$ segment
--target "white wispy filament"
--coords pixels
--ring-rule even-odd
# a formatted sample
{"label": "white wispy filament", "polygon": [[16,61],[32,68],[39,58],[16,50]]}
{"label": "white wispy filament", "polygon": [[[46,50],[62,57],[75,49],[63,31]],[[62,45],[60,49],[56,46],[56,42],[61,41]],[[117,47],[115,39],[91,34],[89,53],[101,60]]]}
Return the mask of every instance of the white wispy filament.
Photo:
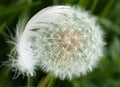
{"label": "white wispy filament", "polygon": [[[96,63],[97,64],[99,59],[103,56],[103,52],[102,54],[104,44],[103,37],[103,33],[100,26],[96,24],[96,19],[88,14],[89,13],[85,11],[80,9],[81,8],[76,8],[68,6],[54,6],[46,8],[39,12],[28,21],[24,28],[24,30],[20,36],[18,31],[17,35],[16,50],[17,54],[16,59],[13,59],[12,66],[15,70],[19,70],[21,73],[29,75],[34,76],[35,70],[39,68],[41,68],[44,72],[51,73],[56,77],[60,78],[62,80],[66,78],[71,80],[72,78],[76,77],[80,77],[81,75],[85,75],[87,72],[92,70],[92,68],[96,67]],[[19,25],[18,29],[22,29],[20,28],[24,26],[23,25]]]}

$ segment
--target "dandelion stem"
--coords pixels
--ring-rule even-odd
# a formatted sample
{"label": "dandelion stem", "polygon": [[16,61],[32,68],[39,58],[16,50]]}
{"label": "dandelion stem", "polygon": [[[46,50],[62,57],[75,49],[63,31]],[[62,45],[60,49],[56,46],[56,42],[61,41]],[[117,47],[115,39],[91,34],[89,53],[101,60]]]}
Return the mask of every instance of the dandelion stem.
{"label": "dandelion stem", "polygon": [[30,76],[28,76],[27,83],[27,87],[30,87],[31,83],[30,85]]}
{"label": "dandelion stem", "polygon": [[34,79],[33,81],[34,78],[30,76],[28,76],[27,81],[27,87],[30,87],[34,85],[33,82],[34,84]]}
{"label": "dandelion stem", "polygon": [[52,76],[47,86],[48,87],[53,87],[55,82],[55,78],[56,77]]}
{"label": "dandelion stem", "polygon": [[71,83],[73,87],[80,87],[80,86],[76,80],[74,78]]}
{"label": "dandelion stem", "polygon": [[51,74],[49,72],[46,77],[43,79],[42,78],[42,82],[40,81],[37,87],[46,87],[47,84],[51,77]]}

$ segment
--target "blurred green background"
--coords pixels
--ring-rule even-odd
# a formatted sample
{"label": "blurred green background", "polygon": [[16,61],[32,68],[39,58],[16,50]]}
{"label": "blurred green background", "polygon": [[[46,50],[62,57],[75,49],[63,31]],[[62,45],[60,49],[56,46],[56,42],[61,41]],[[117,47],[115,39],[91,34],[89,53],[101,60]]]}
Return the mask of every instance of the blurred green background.
{"label": "blurred green background", "polygon": [[[17,79],[13,79],[15,74],[10,68],[8,64],[9,63],[4,62],[10,58],[7,55],[12,47],[11,45],[6,43],[6,42],[8,38],[6,35],[10,35],[10,31],[14,37],[16,25],[21,15],[25,13],[31,18],[33,15],[42,9],[48,6],[59,5],[77,5],[81,7],[86,10],[90,11],[93,15],[98,16],[99,20],[98,21],[101,25],[103,28],[104,33],[105,31],[105,40],[107,44],[106,47],[105,51],[105,55],[98,65],[98,67],[91,72],[89,73],[85,76],[78,78],[80,79],[75,79],[71,82],[67,80],[62,81],[58,79],[54,79],[54,82],[53,80],[51,85],[50,83],[47,87],[120,87],[120,0],[0,0],[0,87],[27,87],[27,77],[20,75]],[[31,77],[29,80],[30,87],[36,87],[41,79],[41,78],[46,76],[46,74],[41,71],[37,71],[37,73],[35,77]]]}

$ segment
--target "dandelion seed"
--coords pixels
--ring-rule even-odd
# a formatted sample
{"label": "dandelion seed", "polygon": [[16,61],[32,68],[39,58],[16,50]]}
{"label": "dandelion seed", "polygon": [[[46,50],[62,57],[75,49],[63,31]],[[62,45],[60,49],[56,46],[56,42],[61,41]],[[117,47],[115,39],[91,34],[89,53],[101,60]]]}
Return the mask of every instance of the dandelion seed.
{"label": "dandelion seed", "polygon": [[103,33],[100,26],[96,25],[96,21],[95,17],[90,16],[86,11],[79,9],[81,8],[76,8],[68,6],[54,6],[44,9],[39,12],[29,20],[25,27],[25,29],[21,35],[19,40],[16,43],[17,49],[17,58],[15,62],[13,63],[14,67],[15,68],[19,70],[21,72],[33,76],[37,68],[35,67],[39,67],[45,72],[51,72],[54,76],[59,78],[63,80],[66,78],[70,80],[73,78],[77,77],[77,78],[85,74],[90,71],[95,67],[98,62],[98,61],[103,55],[102,51],[105,44],[103,40]]}

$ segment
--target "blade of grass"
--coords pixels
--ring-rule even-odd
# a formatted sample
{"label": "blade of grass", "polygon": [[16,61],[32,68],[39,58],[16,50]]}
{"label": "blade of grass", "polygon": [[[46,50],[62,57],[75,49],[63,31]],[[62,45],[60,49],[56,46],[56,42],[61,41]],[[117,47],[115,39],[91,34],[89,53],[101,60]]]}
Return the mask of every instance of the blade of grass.
{"label": "blade of grass", "polygon": [[58,0],[53,0],[53,5],[58,5]]}
{"label": "blade of grass", "polygon": [[37,2],[33,2],[31,5],[31,7],[38,6],[42,4],[42,1],[35,1]]}
{"label": "blade of grass", "polygon": [[97,5],[99,0],[94,0],[90,10],[91,13],[93,13]]}
{"label": "blade of grass", "polygon": [[59,5],[65,2],[62,2],[64,1],[59,0],[53,0],[53,5]]}
{"label": "blade of grass", "polygon": [[87,7],[88,2],[89,4],[89,0],[79,0],[79,6],[80,6],[84,9],[88,8]]}
{"label": "blade of grass", "polygon": [[89,0],[85,0],[84,7],[85,8],[87,8],[87,6],[89,2]]}
{"label": "blade of grass", "polygon": [[3,86],[7,83],[5,83],[8,79],[10,72],[10,68],[7,66],[6,65],[3,69],[3,70],[0,76],[0,87],[5,87]]}
{"label": "blade of grass", "polygon": [[99,17],[99,20],[107,15],[110,10],[112,7],[115,1],[116,0],[110,0],[106,6],[101,13]]}
{"label": "blade of grass", "polygon": [[105,29],[109,32],[113,32],[119,35],[120,35],[120,28],[118,24],[117,26],[117,24],[113,22],[108,19],[102,18],[104,19],[102,19],[99,21],[102,25],[106,27]]}
{"label": "blade of grass", "polygon": [[0,34],[3,33],[4,29],[5,31],[6,22],[5,21],[2,25],[1,23],[0,30]]}
{"label": "blade of grass", "polygon": [[[21,5],[11,6],[10,6],[2,11],[1,10],[0,16],[5,16],[7,14],[14,13],[20,11],[22,9],[26,8],[26,4],[19,4]],[[16,8],[17,8],[17,9],[16,10]]]}
{"label": "blade of grass", "polygon": [[79,0],[79,7],[80,5],[83,9],[84,7],[85,0]]}
{"label": "blade of grass", "polygon": [[[8,14],[9,14],[13,13],[11,14],[21,11],[30,7],[36,6],[42,4],[42,2],[41,1],[37,1],[35,2],[34,2],[28,5],[27,3],[27,6],[25,2],[21,4],[17,5],[13,5],[6,8],[0,12],[0,17],[4,16]],[[17,9],[16,10],[16,8],[17,8]]]}

